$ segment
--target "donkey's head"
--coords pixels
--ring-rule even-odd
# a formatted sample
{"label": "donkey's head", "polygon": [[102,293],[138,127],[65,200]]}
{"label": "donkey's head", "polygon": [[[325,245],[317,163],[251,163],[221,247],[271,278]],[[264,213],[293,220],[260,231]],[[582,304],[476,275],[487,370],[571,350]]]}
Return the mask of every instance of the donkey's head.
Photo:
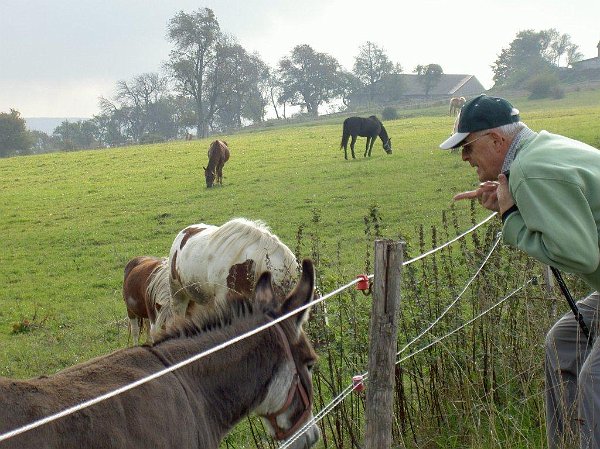
{"label": "donkey's head", "polygon": [[[278,341],[278,345],[281,350],[281,362],[269,385],[269,389],[265,398],[256,410],[263,420],[272,436],[279,440],[288,439],[302,428],[302,432],[290,447],[297,449],[311,448],[319,439],[319,430],[315,423],[305,426],[312,418],[313,391],[312,382],[312,368],[318,358],[302,328],[310,309],[304,309],[271,327],[270,330]],[[304,260],[302,266],[302,276],[295,288],[282,303],[278,302],[273,291],[270,272],[264,273],[257,282],[255,293],[256,301],[263,305],[271,316],[275,319],[301,308],[312,301],[314,288],[314,269],[311,260]]]}

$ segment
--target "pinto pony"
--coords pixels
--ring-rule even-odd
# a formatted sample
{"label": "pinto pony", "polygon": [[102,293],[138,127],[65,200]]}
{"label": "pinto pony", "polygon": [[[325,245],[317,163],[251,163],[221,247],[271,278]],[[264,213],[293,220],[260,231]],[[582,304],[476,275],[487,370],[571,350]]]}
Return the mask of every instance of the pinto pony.
{"label": "pinto pony", "polygon": [[167,263],[158,268],[148,288],[149,294],[153,296],[155,301],[166,306],[161,307],[155,327],[160,328],[170,323],[175,315],[184,316],[190,303],[198,303],[193,312],[198,320],[209,320],[226,310],[229,303],[252,294],[253,289],[260,273],[269,270],[272,274],[274,288],[279,296],[283,296],[291,290],[298,275],[299,267],[293,252],[260,221],[252,221],[242,218],[236,218],[220,226],[209,225],[201,223],[189,226],[179,232],[172,244]]}
{"label": "pinto pony", "polygon": [[157,268],[166,262],[167,258],[160,258],[149,256],[140,256],[132,259],[128,262],[124,270],[123,297],[126,307],[130,325],[130,331],[133,338],[134,345],[138,345],[141,331],[146,326],[147,341],[151,341],[157,314],[157,310],[162,306],[155,303],[154,298],[147,293],[148,286]]}
{"label": "pinto pony", "polygon": [[[261,275],[253,295],[229,306],[224,320],[218,320],[203,328],[191,321],[181,321],[152,346],[138,346],[120,350],[47,376],[24,380],[0,378],[0,445],[3,449],[48,448],[74,449],[100,447],[107,449],[131,448],[215,449],[235,424],[252,412],[262,418],[269,433],[277,440],[287,439],[312,417],[313,391],[311,371],[317,357],[302,327],[308,313],[307,309],[191,363],[86,408],[44,423],[39,420],[118,389],[206,351],[267,324],[310,303],[314,287],[314,269],[311,261],[304,260],[301,281],[287,297],[278,297],[271,286],[271,275],[267,271]],[[315,445],[319,437],[318,427],[313,423],[293,444],[292,449],[305,449]]]}
{"label": "pinto pony", "polygon": [[464,105],[466,101],[465,97],[452,97],[450,101],[450,109],[449,111],[450,115],[455,116],[458,114]]}
{"label": "pinto pony", "polygon": [[206,183],[207,189],[213,186],[215,182],[222,186],[222,178],[223,176],[222,171],[225,164],[229,159],[230,153],[226,141],[216,140],[210,145],[208,152],[208,167],[203,167],[204,169]]}
{"label": "pinto pony", "polygon": [[350,117],[344,120],[343,125],[343,133],[340,148],[344,148],[344,155],[346,160],[348,159],[347,154],[347,146],[350,135],[352,138],[350,145],[352,157],[355,160],[354,146],[358,136],[367,137],[364,157],[371,156],[371,150],[378,135],[382,141],[384,150],[388,154],[392,154],[392,148],[391,141],[383,124],[376,116],[371,116],[367,118],[357,117]]}

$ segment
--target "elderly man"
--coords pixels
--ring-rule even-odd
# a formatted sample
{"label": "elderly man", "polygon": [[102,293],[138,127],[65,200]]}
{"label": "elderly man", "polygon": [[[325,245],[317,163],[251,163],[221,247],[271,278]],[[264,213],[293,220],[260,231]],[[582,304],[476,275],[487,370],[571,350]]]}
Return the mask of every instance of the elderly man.
{"label": "elderly man", "polygon": [[[588,329],[597,334],[600,321],[598,314],[600,310],[600,252],[599,243],[600,221],[600,151],[584,143],[544,131],[534,132],[520,121],[519,112],[505,99],[481,95],[466,103],[457,119],[454,133],[439,146],[443,149],[462,148],[462,159],[476,168],[480,183],[478,189],[455,195],[454,200],[475,198],[486,208],[500,213],[503,224],[503,240],[544,263],[581,277],[595,292],[577,303]],[[568,313],[555,324],[546,336],[546,400],[548,444],[550,448],[573,447],[578,437],[580,448],[600,449],[600,338],[591,346],[572,314]]]}

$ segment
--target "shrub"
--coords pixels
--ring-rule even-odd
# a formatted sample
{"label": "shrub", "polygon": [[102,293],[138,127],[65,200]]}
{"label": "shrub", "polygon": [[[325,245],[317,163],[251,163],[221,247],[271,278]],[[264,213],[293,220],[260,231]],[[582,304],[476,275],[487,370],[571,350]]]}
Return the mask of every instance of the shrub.
{"label": "shrub", "polygon": [[396,109],[392,107],[385,107],[382,112],[382,119],[385,120],[393,120],[398,118],[398,114]]}
{"label": "shrub", "polygon": [[552,92],[552,95],[554,99],[560,99],[564,98],[565,94],[565,92],[563,88],[559,86],[555,86]]}
{"label": "shrub", "polygon": [[[555,74],[545,72],[547,73],[542,73],[530,79],[527,84],[527,88],[530,92],[529,99],[537,99],[553,97],[556,98],[561,98],[560,96],[556,97],[556,93],[563,90],[559,88],[559,81]],[[564,97],[564,92],[562,94]]]}
{"label": "shrub", "polygon": [[151,144],[160,142],[164,142],[165,140],[164,136],[161,135],[156,133],[147,133],[149,134],[144,134],[139,140],[140,145],[141,144]]}

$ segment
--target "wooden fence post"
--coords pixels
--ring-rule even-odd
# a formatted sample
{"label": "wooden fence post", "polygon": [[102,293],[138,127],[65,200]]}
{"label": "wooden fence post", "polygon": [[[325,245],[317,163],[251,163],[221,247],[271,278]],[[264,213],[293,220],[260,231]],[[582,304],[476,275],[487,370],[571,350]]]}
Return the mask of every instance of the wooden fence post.
{"label": "wooden fence post", "polygon": [[401,268],[403,261],[403,253],[404,243],[378,239],[375,243],[375,259],[374,268],[372,313],[370,323],[368,374],[368,385],[366,391],[366,416],[365,449],[387,449],[391,447],[392,439],[394,377],[397,346],[397,319],[400,299]]}

